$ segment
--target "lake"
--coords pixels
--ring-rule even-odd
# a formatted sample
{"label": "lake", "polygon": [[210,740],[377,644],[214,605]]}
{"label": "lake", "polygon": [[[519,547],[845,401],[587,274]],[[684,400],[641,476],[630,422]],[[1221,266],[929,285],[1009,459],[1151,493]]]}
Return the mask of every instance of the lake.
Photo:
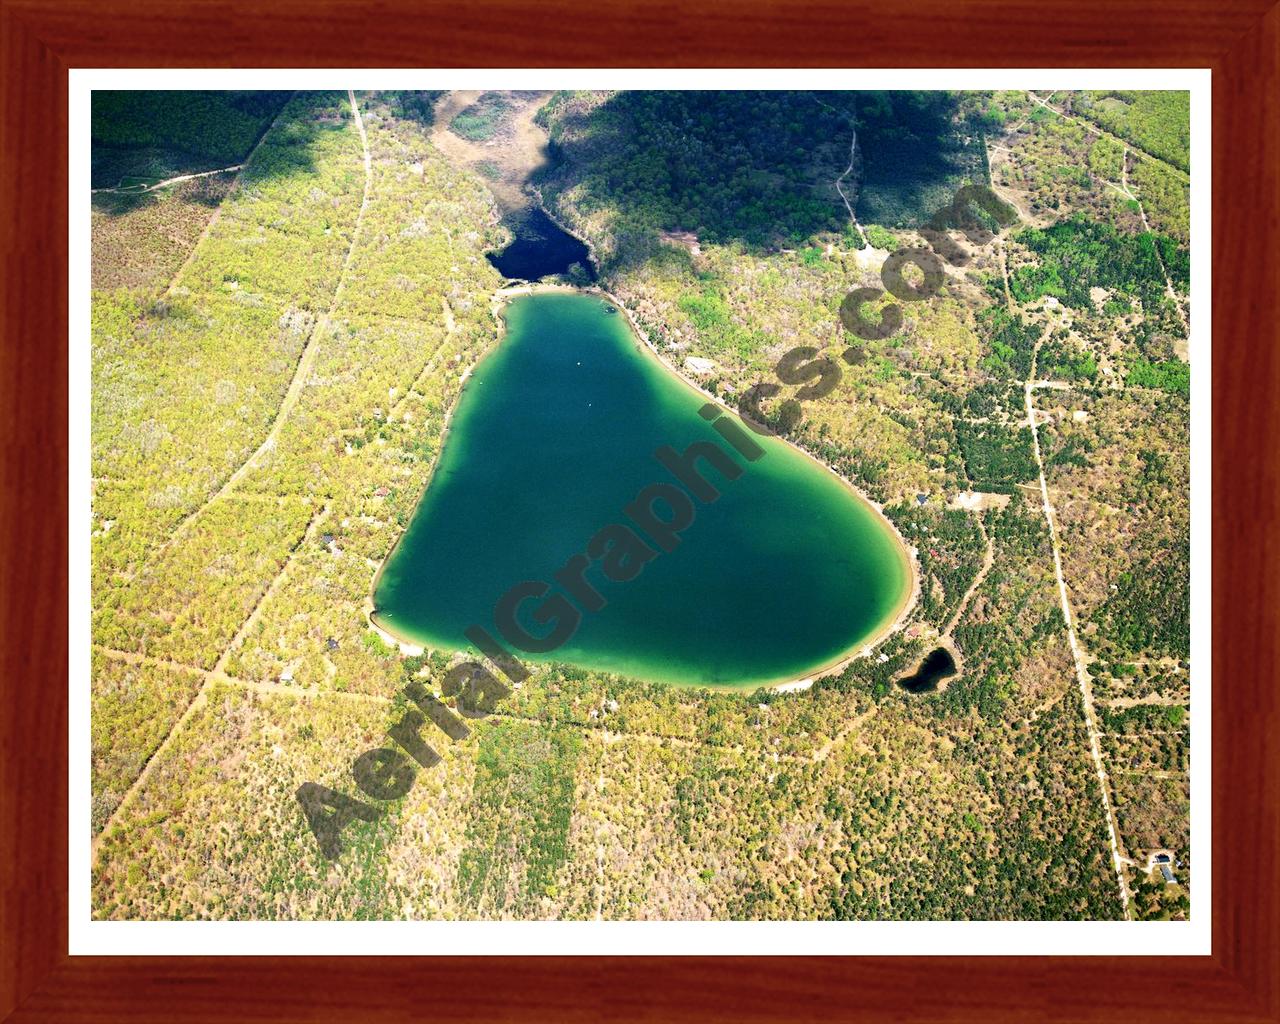
{"label": "lake", "polygon": [[[584,574],[607,604],[585,614],[570,640],[549,654],[514,653],[523,660],[561,662],[668,684],[740,687],[790,680],[837,663],[891,623],[905,606],[911,586],[906,552],[884,519],[835,475],[779,440],[748,434],[764,451],[753,461],[742,458],[700,413],[707,399],[660,364],[635,335],[625,315],[598,296],[565,291],[518,297],[505,307],[506,333],[496,350],[480,362],[464,387],[432,479],[401,541],[385,564],[374,588],[375,623],[402,639],[429,647],[461,651],[466,628],[478,622],[496,636],[495,604],[520,581],[553,581],[555,572],[610,523],[629,523],[622,510],[648,485],[677,481],[653,454],[663,444],[682,452],[696,441],[715,443],[742,468],[736,479],[726,480],[704,462],[697,464],[720,498],[695,502],[696,514],[672,551],[658,553],[633,580],[613,583],[594,562]],[[529,620],[538,602],[528,601],[520,621],[533,633],[548,631]]]}

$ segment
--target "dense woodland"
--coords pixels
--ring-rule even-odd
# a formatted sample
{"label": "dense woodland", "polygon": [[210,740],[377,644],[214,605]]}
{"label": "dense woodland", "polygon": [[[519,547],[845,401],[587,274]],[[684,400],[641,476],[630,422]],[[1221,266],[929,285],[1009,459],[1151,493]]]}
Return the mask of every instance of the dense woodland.
{"label": "dense woodland", "polygon": [[1184,91],[1113,91],[1088,91],[1075,94],[1073,106],[1074,111],[1154,156],[1186,172],[1190,166],[1190,94]]}
{"label": "dense woodland", "polygon": [[[244,170],[148,193],[95,195],[93,329],[93,752],[94,914],[101,918],[746,918],[751,919],[1110,918],[1122,913],[1088,729],[1058,592],[1026,399],[1028,392],[1117,821],[1134,917],[1189,914],[1189,401],[1185,107],[1169,95],[988,93],[560,93],[538,112],[556,159],[534,183],[551,213],[593,246],[602,278],[668,363],[733,406],[797,344],[845,358],[836,390],[787,412],[788,388],[762,407],[782,433],[878,502],[912,550],[921,590],[899,632],[800,693],[679,690],[560,665],[541,667],[459,742],[436,736],[441,759],[375,822],[351,827],[339,862],[322,858],[292,795],[304,780],[352,793],[351,757],[378,743],[406,705],[400,688],[413,679],[437,693],[456,652],[400,650],[371,631],[364,613],[374,577],[426,487],[465,373],[501,338],[493,294],[504,282],[484,257],[508,238],[484,174],[453,165],[429,143],[436,93],[357,93],[365,140],[344,92],[295,94],[111,94],[94,101],[95,185],[231,166],[254,152]],[[837,314],[849,288],[880,286],[875,251],[922,243],[916,230],[966,181],[990,182],[1021,219],[957,268],[930,302],[902,304],[902,329],[884,340],[853,339]],[[955,650],[961,671],[935,693],[909,694],[896,684],[939,641]],[[490,92],[448,125],[461,138],[501,141],[502,95]],[[1155,848],[1177,855],[1178,885],[1140,869]]]}
{"label": "dense woodland", "polygon": [[94,91],[91,110],[92,180],[94,188],[106,188],[161,179],[170,175],[196,173],[235,164],[244,159],[288,97],[288,93],[265,91],[142,91],[130,92]]}
{"label": "dense woodland", "polygon": [[689,92],[633,91],[603,96],[590,93],[560,94],[538,114],[553,143],[556,162],[540,185],[548,198],[567,192],[582,199],[580,215],[607,211],[620,221],[610,232],[609,258],[627,262],[651,259],[659,232],[689,231],[711,244],[739,243],[758,250],[806,244],[818,233],[850,233],[849,244],[859,245],[834,184],[849,168],[854,130],[862,145],[852,157],[858,176],[858,215],[881,229],[871,244],[892,240],[885,227],[916,226],[949,201],[955,188],[978,173],[983,162],[975,125],[962,115],[957,97],[939,92],[810,93],[806,92]]}

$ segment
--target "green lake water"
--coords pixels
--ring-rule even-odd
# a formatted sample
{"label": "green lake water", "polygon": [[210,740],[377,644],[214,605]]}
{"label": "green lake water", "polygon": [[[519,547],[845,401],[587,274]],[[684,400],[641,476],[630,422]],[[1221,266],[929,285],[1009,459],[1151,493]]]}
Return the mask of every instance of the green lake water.
{"label": "green lake water", "polygon": [[[463,389],[434,475],[404,536],[383,568],[374,593],[375,622],[404,640],[434,648],[465,650],[467,627],[478,623],[499,639],[494,607],[505,592],[520,581],[547,581],[556,595],[555,572],[610,522],[632,525],[622,511],[648,484],[678,482],[653,456],[662,444],[682,452],[695,441],[713,441],[743,469],[738,479],[726,480],[703,462],[698,467],[721,495],[706,503],[692,500],[697,513],[672,552],[661,552],[631,581],[611,582],[594,560],[585,576],[607,603],[600,611],[585,611],[573,637],[546,655],[512,651],[525,661],[555,661],[676,685],[747,686],[796,678],[834,663],[883,628],[901,610],[910,584],[904,551],[883,520],[835,476],[778,440],[749,434],[765,451],[754,463],[739,455],[699,412],[707,400],[660,365],[635,336],[624,316],[596,295],[549,293],[517,298],[506,307],[507,332],[495,352],[481,361]],[[556,624],[534,625],[539,599],[523,604],[520,620],[530,633],[545,634]]]}

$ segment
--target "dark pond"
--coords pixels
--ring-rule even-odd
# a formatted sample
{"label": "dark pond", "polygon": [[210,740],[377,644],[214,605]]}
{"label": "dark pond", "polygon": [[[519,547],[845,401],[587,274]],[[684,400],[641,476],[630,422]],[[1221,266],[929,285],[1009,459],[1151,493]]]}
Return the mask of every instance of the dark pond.
{"label": "dark pond", "polygon": [[596,275],[587,246],[580,240],[562,229],[539,207],[508,216],[504,222],[516,238],[499,253],[488,255],[489,260],[505,278],[538,281],[547,276],[570,273],[576,263],[582,270],[571,272],[583,283],[596,280]]}
{"label": "dark pond", "polygon": [[929,653],[914,674],[902,678],[897,681],[899,686],[912,693],[930,692],[935,690],[942,679],[955,675],[957,670],[955,662],[950,652],[946,648],[940,647]]}

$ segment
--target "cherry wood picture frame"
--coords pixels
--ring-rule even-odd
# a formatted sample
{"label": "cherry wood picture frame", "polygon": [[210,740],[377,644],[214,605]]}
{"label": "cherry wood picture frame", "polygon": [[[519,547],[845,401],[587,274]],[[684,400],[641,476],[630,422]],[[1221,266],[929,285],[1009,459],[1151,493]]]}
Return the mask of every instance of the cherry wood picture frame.
{"label": "cherry wood picture frame", "polygon": [[[1280,226],[1280,7],[1271,0],[1073,0],[933,0],[676,3],[666,0],[443,3],[372,0],[207,0],[0,0],[3,108],[0,124],[0,231],[3,237],[0,514],[0,1019],[13,1022],[388,1021],[831,1021],[1280,1021],[1280,925],[1277,709],[1280,446],[1277,230]],[[67,106],[70,67],[1211,67],[1213,129],[1213,908],[1213,950],[1207,957],[587,958],[555,957],[70,957],[67,952],[68,453]]]}

